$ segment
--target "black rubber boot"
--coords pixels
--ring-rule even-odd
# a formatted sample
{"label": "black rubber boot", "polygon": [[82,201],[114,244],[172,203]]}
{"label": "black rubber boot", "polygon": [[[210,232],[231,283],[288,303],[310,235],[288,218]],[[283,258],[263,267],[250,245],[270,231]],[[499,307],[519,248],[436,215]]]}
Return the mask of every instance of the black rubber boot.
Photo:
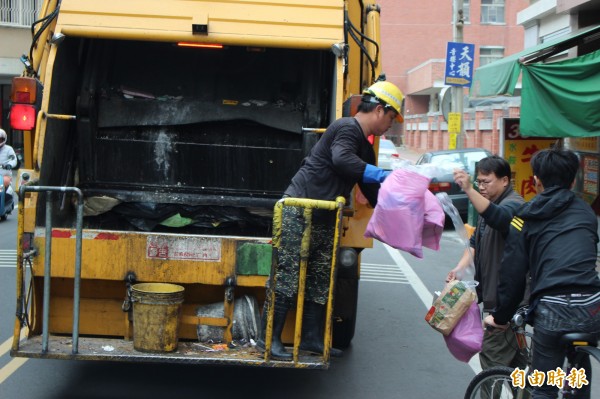
{"label": "black rubber boot", "polygon": [[[281,340],[281,335],[283,331],[286,319],[287,313],[290,307],[288,299],[276,295],[275,301],[273,325],[273,330],[271,348],[271,355],[274,359],[285,360],[292,360],[293,355],[285,350],[285,348]],[[259,350],[263,352],[265,351],[265,344],[268,310],[268,308],[266,301],[261,318],[261,335],[256,345]]]}
{"label": "black rubber boot", "polygon": [[[302,330],[302,340],[299,349],[316,354],[322,355],[324,350],[324,336],[323,329],[325,306],[314,302],[306,301],[304,306],[304,310]],[[331,347],[330,354],[331,357],[343,357],[343,351]]]}

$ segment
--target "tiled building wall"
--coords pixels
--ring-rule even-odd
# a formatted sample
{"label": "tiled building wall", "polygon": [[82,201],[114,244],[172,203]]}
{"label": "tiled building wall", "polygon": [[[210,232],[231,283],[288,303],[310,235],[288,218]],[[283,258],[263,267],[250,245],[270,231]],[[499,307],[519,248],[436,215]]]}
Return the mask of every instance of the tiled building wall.
{"label": "tiled building wall", "polygon": [[[516,106],[505,107],[485,108],[466,111],[463,124],[465,127],[463,139],[463,147],[483,147],[496,154],[500,151],[502,118],[515,118],[520,116],[520,108]],[[440,112],[426,116],[411,116],[406,118],[403,144],[408,147],[419,152],[448,149],[448,137],[447,124]]]}
{"label": "tiled building wall", "polygon": [[[453,40],[453,17],[451,1],[428,0],[417,1],[405,0],[378,0],[381,7],[381,24],[382,70],[386,75],[388,80],[398,85],[406,96],[405,117],[417,115],[426,117],[429,110],[427,95],[410,95],[434,87],[438,87],[443,80],[445,70],[445,55],[447,42]],[[470,2],[470,22],[465,24],[463,30],[463,41],[475,44],[477,56],[481,46],[496,46],[503,47],[505,56],[523,50],[524,32],[523,27],[516,24],[516,13],[530,5],[528,0],[505,1],[505,24],[480,24],[481,12],[481,2]],[[416,140],[401,126],[396,126],[390,134],[390,138],[398,144],[409,145]],[[428,138],[419,139],[419,149],[432,145],[436,147],[447,145],[447,134],[438,134]],[[466,137],[466,143],[478,142],[485,143],[489,141],[483,132],[479,138]],[[479,67],[479,56],[474,59],[474,68]],[[443,58],[444,62],[437,62]]]}

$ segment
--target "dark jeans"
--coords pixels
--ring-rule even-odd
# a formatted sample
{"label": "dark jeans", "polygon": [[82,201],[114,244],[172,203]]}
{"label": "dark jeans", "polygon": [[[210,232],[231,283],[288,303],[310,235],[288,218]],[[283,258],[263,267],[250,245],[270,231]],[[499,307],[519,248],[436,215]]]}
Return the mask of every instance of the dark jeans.
{"label": "dark jeans", "polygon": [[[563,370],[566,353],[565,347],[559,344],[561,335],[570,332],[584,332],[600,334],[600,294],[580,296],[575,295],[543,297],[535,308],[534,323],[533,350],[532,369],[544,372],[561,368],[565,374],[569,374],[570,370]],[[578,366],[585,369],[587,379],[590,384],[583,386],[574,397],[585,399],[590,399],[591,371],[591,360],[587,358]],[[557,387],[549,385],[546,380],[541,387],[534,387],[533,399],[556,398],[558,391]]]}

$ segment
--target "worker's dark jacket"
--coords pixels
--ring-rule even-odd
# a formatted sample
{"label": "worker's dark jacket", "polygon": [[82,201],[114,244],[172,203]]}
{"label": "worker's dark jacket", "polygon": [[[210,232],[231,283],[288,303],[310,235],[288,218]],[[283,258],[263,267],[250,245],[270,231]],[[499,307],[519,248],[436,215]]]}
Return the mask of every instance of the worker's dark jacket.
{"label": "worker's dark jacket", "polygon": [[600,291],[600,281],[596,267],[598,237],[597,232],[597,218],[590,206],[569,190],[551,186],[517,211],[516,215],[512,220],[501,267],[502,272],[498,288],[497,307],[493,314],[496,323],[505,324],[511,319],[525,290],[526,272],[530,271],[530,314],[541,296],[580,293],[594,293]]}
{"label": "worker's dark jacket", "polygon": [[484,311],[490,311],[496,307],[496,292],[501,261],[504,249],[505,241],[509,228],[511,220],[516,211],[524,202],[523,198],[513,190],[510,185],[505,190],[479,217],[475,232],[471,238],[471,245],[475,250],[475,280],[479,282],[477,288],[478,300],[483,303]]}
{"label": "worker's dark jacket", "polygon": [[294,197],[317,199],[333,201],[339,196],[345,197],[347,201],[354,185],[358,183],[364,195],[372,206],[376,206],[379,184],[366,184],[361,182],[367,164],[376,165],[375,153],[372,146],[366,138],[357,120],[352,117],[343,117],[331,124],[323,135],[312,149],[309,155],[304,159],[300,168],[293,178],[284,194]]}

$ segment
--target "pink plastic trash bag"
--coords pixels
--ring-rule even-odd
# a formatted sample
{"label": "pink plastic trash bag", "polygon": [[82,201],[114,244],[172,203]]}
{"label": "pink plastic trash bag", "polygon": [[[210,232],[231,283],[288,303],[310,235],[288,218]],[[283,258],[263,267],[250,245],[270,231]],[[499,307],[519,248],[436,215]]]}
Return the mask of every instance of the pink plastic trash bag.
{"label": "pink plastic trash bag", "polygon": [[425,198],[424,221],[422,236],[422,245],[436,251],[440,249],[440,242],[444,226],[445,218],[445,214],[439,201],[435,195],[428,190],[424,193]]}
{"label": "pink plastic trash bag", "polygon": [[443,337],[451,354],[457,359],[466,363],[476,354],[482,350],[483,333],[482,323],[479,308],[476,300],[462,317],[449,335]]}
{"label": "pink plastic trash bag", "polygon": [[382,184],[378,196],[378,201],[371,218],[366,228],[365,237],[375,238],[397,249],[406,251],[419,258],[423,258],[422,247],[422,238],[425,210],[424,192],[428,191],[429,178],[414,171],[405,169],[395,169]]}

